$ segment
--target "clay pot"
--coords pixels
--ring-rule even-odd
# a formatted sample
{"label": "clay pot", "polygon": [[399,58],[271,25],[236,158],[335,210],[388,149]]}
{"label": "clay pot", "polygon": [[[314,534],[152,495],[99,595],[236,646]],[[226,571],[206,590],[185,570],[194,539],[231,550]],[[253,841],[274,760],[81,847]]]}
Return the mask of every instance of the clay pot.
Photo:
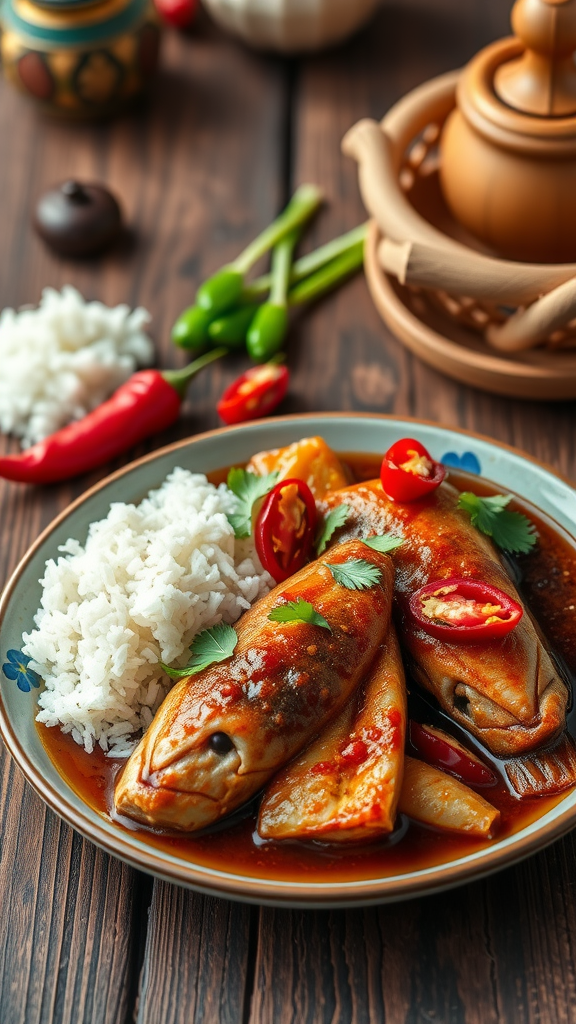
{"label": "clay pot", "polygon": [[156,68],[160,35],[159,22],[152,0],[81,0],[4,0],[1,10],[1,35],[0,53],[5,77],[20,90],[38,101],[45,110],[74,117],[101,117],[116,113],[142,93]]}
{"label": "clay pot", "polygon": [[513,24],[520,38],[499,41],[477,55],[463,72],[457,87],[457,107],[448,119],[441,140],[440,180],[445,199],[453,215],[472,233],[500,255],[516,260],[546,262],[568,262],[576,259],[576,71],[572,57],[576,42],[576,0],[518,0],[513,11]]}

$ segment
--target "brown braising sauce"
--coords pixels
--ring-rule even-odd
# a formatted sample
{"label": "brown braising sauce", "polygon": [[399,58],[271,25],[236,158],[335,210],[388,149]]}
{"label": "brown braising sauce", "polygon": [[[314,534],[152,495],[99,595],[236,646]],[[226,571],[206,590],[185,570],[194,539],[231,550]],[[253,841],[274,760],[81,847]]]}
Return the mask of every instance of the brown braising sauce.
{"label": "brown braising sauce", "polygon": [[[138,837],[158,849],[208,867],[234,873],[281,880],[334,881],[360,880],[401,874],[441,864],[485,848],[489,843],[420,826],[400,816],[394,834],[364,846],[293,842],[262,842],[256,834],[257,799],[205,835],[180,836],[146,828],[113,813],[114,779],[124,762],[106,757],[99,747],[90,755],[59,729],[36,725],[45,749],[62,777],[87,804],[122,830],[138,833]],[[512,506],[527,513],[537,526],[540,542],[532,554],[516,559],[510,569],[519,576],[520,591],[570,676],[576,676],[576,543],[550,519],[517,498]],[[480,792],[501,811],[502,820],[497,839],[515,833],[557,804],[567,793],[522,802],[510,794],[503,780],[495,787]],[[408,680],[410,709],[416,718],[449,731],[478,751],[485,761],[498,768],[498,763],[470,736],[465,736],[412,681]],[[354,453],[342,456],[358,482],[379,477],[381,457]],[[500,490],[478,477],[450,470],[449,479],[459,490],[471,490],[484,496]],[[226,471],[217,471],[208,477],[216,484],[226,479]],[[576,736],[576,712],[569,713],[568,728]]]}

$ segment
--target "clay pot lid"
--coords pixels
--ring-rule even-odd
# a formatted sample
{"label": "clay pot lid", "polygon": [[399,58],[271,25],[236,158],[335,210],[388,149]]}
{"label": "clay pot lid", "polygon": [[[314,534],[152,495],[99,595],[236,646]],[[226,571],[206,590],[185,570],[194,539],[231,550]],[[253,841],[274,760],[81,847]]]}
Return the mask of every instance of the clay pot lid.
{"label": "clay pot lid", "polygon": [[512,28],[526,49],[521,56],[500,66],[495,73],[494,86],[496,94],[512,109],[540,117],[564,117],[576,115],[576,68],[573,57],[576,49],[576,0],[517,0],[512,13]]}
{"label": "clay pot lid", "polygon": [[493,144],[525,155],[550,158],[576,158],[576,67],[573,63],[573,52],[576,47],[576,0],[516,0],[512,14],[513,27],[521,34],[497,41],[479,52],[462,71],[457,90],[457,105],[468,123]]}

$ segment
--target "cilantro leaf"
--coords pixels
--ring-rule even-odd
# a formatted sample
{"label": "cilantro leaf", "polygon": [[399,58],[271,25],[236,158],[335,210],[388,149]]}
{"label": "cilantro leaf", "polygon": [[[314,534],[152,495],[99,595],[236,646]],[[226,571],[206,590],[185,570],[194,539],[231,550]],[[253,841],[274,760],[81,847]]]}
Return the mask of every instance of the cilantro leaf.
{"label": "cilantro leaf", "polygon": [[351,507],[345,504],[341,504],[330,511],[321,523],[319,532],[315,543],[316,549],[318,555],[322,554],[325,550],[328,542],[339,527],[343,526],[347,519]]}
{"label": "cilantro leaf", "polygon": [[331,632],[331,627],[325,618],[313,608],[311,604],[299,597],[296,601],[289,601],[272,609],[268,616],[270,620],[278,622],[285,622],[298,621],[318,626],[327,629]]}
{"label": "cilantro leaf", "polygon": [[338,564],[326,564],[336,582],[351,590],[361,590],[370,588],[379,582],[381,577],[381,570],[364,559],[351,559],[344,563]]}
{"label": "cilantro leaf", "polygon": [[458,507],[470,514],[472,524],[481,532],[492,538],[496,545],[506,552],[524,554],[529,553],[538,540],[534,524],[522,513],[508,510],[507,506],[511,499],[512,495],[497,495],[486,497],[480,497],[471,492],[462,492],[458,500]]}
{"label": "cilantro leaf", "polygon": [[229,471],[227,485],[237,498],[239,502],[237,511],[227,516],[237,538],[250,537],[252,529],[251,517],[253,505],[259,498],[263,497],[270,491],[277,481],[279,473],[275,472],[262,476],[238,467],[234,467]]}
{"label": "cilantro leaf", "polygon": [[369,547],[381,553],[388,553],[393,551],[403,544],[403,539],[384,534],[385,535],[378,535],[363,539],[363,543]]}
{"label": "cilantro leaf", "polygon": [[192,643],[190,649],[192,655],[187,666],[177,669],[162,664],[162,669],[172,678],[176,679],[196,674],[213,664],[227,660],[233,654],[238,642],[237,634],[233,627],[225,623],[221,623],[197,634]]}

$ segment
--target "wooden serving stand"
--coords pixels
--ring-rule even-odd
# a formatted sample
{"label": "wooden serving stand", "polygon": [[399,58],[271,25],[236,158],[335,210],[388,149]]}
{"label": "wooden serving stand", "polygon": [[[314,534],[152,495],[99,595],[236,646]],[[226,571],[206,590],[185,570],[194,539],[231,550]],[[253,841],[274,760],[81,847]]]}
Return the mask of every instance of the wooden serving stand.
{"label": "wooden serving stand", "polygon": [[[445,198],[466,189],[466,137],[459,136],[461,163],[452,174],[454,159],[444,142],[457,116],[468,131],[463,110],[478,98],[480,116],[487,118],[487,138],[493,127],[489,117],[515,119],[535,132],[529,143],[534,149],[536,133],[542,133],[537,169],[550,185],[545,194],[558,195],[559,179],[573,163],[567,147],[574,146],[573,173],[576,182],[576,95],[573,101],[575,115],[558,117],[512,111],[486,84],[487,66],[494,77],[498,66],[495,56],[499,52],[507,72],[520,64],[519,74],[525,77],[526,50],[516,38],[493,45],[477,57],[464,72],[452,72],[429,82],[405,96],[380,122],[361,120],[343,137],[342,150],[357,160],[362,198],[374,221],[367,243],[365,261],[369,287],[380,314],[402,341],[425,361],[459,381],[500,394],[517,397],[562,400],[576,397],[576,222],[574,226],[574,262],[548,262],[557,240],[546,217],[534,230],[532,251],[544,253],[541,263],[503,258],[489,242],[490,232],[481,222],[476,235],[463,225],[464,219],[474,224],[475,209],[456,218]],[[510,204],[509,148],[516,143],[512,135],[499,145],[486,143],[480,188],[487,194],[476,196],[482,212],[503,202]],[[563,52],[576,41],[576,0],[519,0],[514,13],[550,16],[567,15],[556,48]],[[526,181],[521,182],[517,160],[514,169],[523,203],[530,190],[533,159],[526,157]],[[520,208],[504,229],[513,234],[516,225],[520,247],[527,228]],[[540,64],[557,60],[547,33],[549,55],[539,54]],[[570,227],[575,214],[566,207],[566,218]],[[519,136],[519,147],[527,146],[525,132]],[[505,218],[492,222],[496,234]],[[473,145],[481,135],[475,123]],[[532,202],[537,209],[540,184]],[[559,217],[560,229],[571,239]],[[492,193],[483,187],[488,179]]]}

